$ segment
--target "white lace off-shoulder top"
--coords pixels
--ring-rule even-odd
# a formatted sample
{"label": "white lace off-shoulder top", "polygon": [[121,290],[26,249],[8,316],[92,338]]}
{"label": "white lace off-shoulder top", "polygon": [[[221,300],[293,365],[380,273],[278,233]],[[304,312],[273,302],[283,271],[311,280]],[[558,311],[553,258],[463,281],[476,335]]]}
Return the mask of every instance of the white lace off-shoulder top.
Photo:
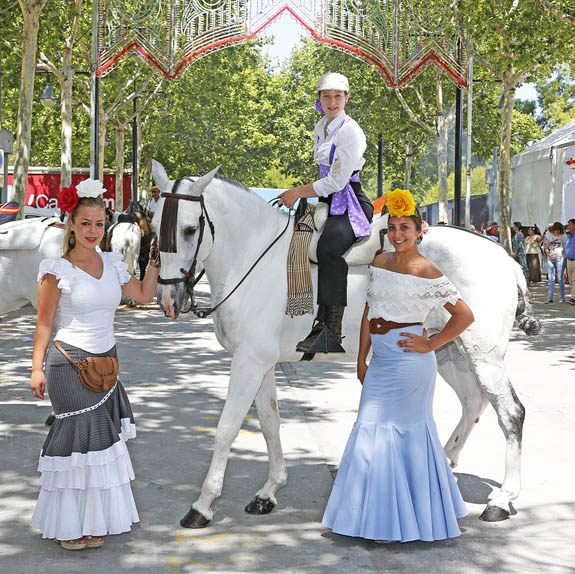
{"label": "white lace off-shoulder top", "polygon": [[414,322],[423,322],[431,311],[448,303],[455,305],[461,297],[454,285],[444,276],[432,279],[394,272],[386,269],[370,266],[369,271],[370,275],[367,296],[367,301],[369,308],[368,319],[377,318],[403,323]]}
{"label": "white lace off-shoulder top", "polygon": [[62,258],[42,260],[39,267],[38,282],[46,274],[54,275],[58,280],[58,287],[61,291],[56,317],[57,327],[56,340],[67,343],[93,353],[104,353],[115,345],[113,325],[115,311],[121,300],[121,286],[130,281],[131,277],[120,253],[109,252],[100,252],[103,262],[103,273],[99,280]]}

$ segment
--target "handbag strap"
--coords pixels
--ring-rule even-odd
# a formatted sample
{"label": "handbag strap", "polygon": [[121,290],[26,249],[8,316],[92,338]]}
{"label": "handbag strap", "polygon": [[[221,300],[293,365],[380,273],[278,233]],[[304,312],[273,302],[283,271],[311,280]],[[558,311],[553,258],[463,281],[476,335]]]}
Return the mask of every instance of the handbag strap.
{"label": "handbag strap", "polygon": [[[60,344],[59,342],[54,340],[53,343],[54,345],[65,357],[77,370],[78,368],[77,363],[73,361],[73,360],[70,356],[63,348]],[[115,350],[115,354],[113,358],[117,360],[117,347]]]}
{"label": "handbag strap", "polygon": [[77,365],[76,364],[70,356],[57,341],[53,341],[54,346],[58,349],[71,364],[77,369]]}

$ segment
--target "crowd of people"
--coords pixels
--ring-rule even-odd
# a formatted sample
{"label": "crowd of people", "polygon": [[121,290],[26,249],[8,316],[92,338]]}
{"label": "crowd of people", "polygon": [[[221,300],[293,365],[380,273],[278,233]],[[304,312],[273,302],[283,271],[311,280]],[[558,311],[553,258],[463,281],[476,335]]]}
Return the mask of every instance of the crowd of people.
{"label": "crowd of people", "polygon": [[[548,295],[546,303],[550,304],[554,302],[555,290],[555,284],[559,284],[559,302],[575,305],[575,219],[570,219],[565,225],[560,222],[555,222],[547,226],[543,232],[536,224],[532,226],[525,226],[519,221],[514,222],[512,228],[512,255],[522,268],[529,285],[537,284],[542,281],[542,273],[546,275],[548,286]],[[498,223],[494,222],[490,224],[482,224],[478,231],[472,224],[469,229],[499,243],[500,236]],[[566,299],[566,282],[570,287],[570,297]]]}

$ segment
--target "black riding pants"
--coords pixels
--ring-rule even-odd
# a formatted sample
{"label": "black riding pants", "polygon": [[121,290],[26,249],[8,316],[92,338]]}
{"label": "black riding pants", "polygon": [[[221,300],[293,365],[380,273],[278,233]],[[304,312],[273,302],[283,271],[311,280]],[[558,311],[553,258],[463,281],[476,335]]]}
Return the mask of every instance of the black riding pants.
{"label": "black riding pants", "polygon": [[[347,280],[348,266],[343,256],[356,240],[347,212],[341,215],[329,215],[319,240],[317,248],[318,270],[318,304],[334,306],[347,306]],[[352,187],[367,218],[371,222],[373,215],[373,206],[363,192],[359,182],[351,182]]]}

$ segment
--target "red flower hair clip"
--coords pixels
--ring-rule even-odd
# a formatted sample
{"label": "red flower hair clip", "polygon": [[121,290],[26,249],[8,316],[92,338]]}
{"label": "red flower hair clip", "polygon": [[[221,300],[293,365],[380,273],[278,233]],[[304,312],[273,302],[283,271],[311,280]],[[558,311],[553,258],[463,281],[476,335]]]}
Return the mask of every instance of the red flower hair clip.
{"label": "red flower hair clip", "polygon": [[58,206],[62,212],[72,212],[76,207],[78,203],[78,196],[76,188],[74,185],[68,187],[62,188],[62,189],[58,197]]}

